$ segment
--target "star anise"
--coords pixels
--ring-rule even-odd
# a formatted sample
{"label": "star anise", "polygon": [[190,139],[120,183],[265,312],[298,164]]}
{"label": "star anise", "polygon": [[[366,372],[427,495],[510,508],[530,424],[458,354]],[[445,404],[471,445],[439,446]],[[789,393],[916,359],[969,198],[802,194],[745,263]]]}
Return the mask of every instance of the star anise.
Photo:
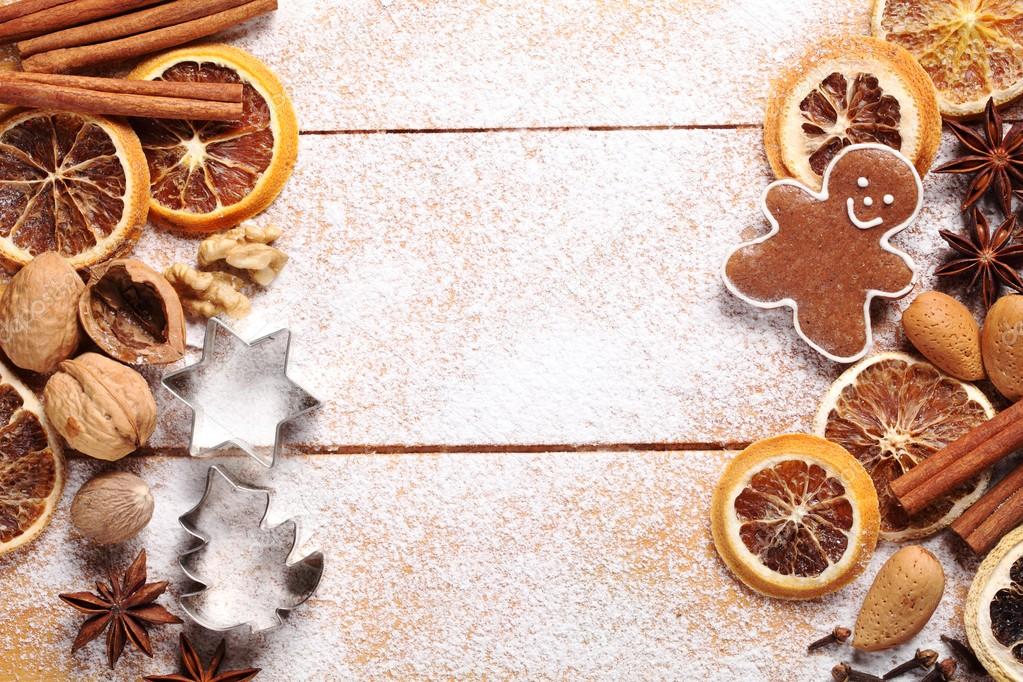
{"label": "star anise", "polygon": [[146,554],[144,548],[129,567],[120,580],[112,569],[108,574],[109,584],[96,583],[97,594],[86,592],[60,594],[59,598],[67,604],[90,616],[82,625],[72,647],[72,654],[107,630],[106,646],[109,665],[113,669],[128,640],[152,658],[152,649],[146,625],[178,624],[184,622],[154,602],[165,590],[168,585],[166,581],[147,583]]}
{"label": "star anise", "polygon": [[996,197],[1005,216],[1011,214],[1011,200],[1014,183],[1023,183],[1023,124],[1016,122],[1003,137],[1003,121],[996,109],[993,99],[989,99],[986,106],[982,137],[970,128],[951,120],[944,121],[963,145],[968,149],[969,153],[933,169],[938,173],[975,173],[961,207],[964,212],[990,189]]}
{"label": "star anise", "polygon": [[221,640],[208,666],[204,666],[198,654],[185,635],[180,634],[180,648],[182,664],[185,669],[185,674],[178,674],[147,676],[142,678],[148,682],[245,682],[255,677],[262,669],[250,668],[217,673],[224,657],[226,649],[225,641]]}
{"label": "star anise", "polygon": [[1013,244],[1011,240],[1016,227],[1016,217],[1011,215],[990,235],[987,221],[979,208],[973,207],[966,237],[944,230],[938,232],[949,246],[961,256],[936,269],[935,274],[941,276],[971,275],[970,288],[981,282],[982,296],[985,307],[991,307],[1002,284],[1023,294],[1023,280],[1014,267],[1023,257],[1023,245]]}

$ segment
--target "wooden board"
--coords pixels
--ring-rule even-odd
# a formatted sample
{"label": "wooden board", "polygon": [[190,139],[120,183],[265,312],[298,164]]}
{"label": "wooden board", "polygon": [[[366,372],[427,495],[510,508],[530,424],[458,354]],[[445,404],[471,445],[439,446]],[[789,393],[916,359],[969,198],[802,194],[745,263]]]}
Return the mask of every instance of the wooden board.
{"label": "wooden board", "polygon": [[[762,599],[732,580],[712,550],[705,513],[714,482],[734,447],[777,432],[808,429],[821,394],[842,368],[822,360],[798,341],[784,313],[755,313],[725,294],[717,275],[725,252],[742,237],[764,228],[755,203],[771,176],[763,156],[760,123],[771,77],[818,36],[868,30],[869,1],[722,2],[496,3],[288,0],[276,14],[218,37],[253,51],[279,73],[294,100],[303,133],[296,175],[265,217],[286,227],[280,245],[292,258],[280,280],[256,298],[249,333],[286,323],[296,332],[293,374],[328,403],[291,433],[289,452],[270,475],[236,458],[230,468],[279,492],[275,514],[301,513],[329,559],[323,587],[282,629],[249,641],[231,636],[228,664],[263,666],[262,679],[582,679],[821,680],[848,649],[805,657],[804,643],[839,624],[851,625],[872,573],[895,548],[882,546],[866,575],[838,595],[800,605]],[[161,423],[151,451],[113,466],[72,458],[68,488],[52,526],[33,546],[0,560],[0,680],[124,679],[175,670],[177,627],[155,633],[156,659],[128,653],[112,678],[102,659],[102,642],[69,656],[79,618],[55,599],[59,591],[84,589],[110,565],[125,565],[143,545],[150,553],[151,577],[173,580],[169,606],[182,588],[175,557],[184,537],[175,520],[198,497],[207,462],[178,457],[187,442],[187,413],[158,390]],[[134,470],[152,484],[158,504],[153,522],[137,541],[106,551],[76,537],[67,520],[70,496],[90,474],[109,467]],[[897,241],[919,260],[926,288],[945,253],[935,230],[958,225],[959,180],[928,176],[922,219]],[[962,634],[959,611],[974,565],[940,538],[928,542],[949,571],[948,596],[916,645],[935,646],[940,633]],[[196,242],[152,228],[136,252],[155,267],[195,259]],[[899,348],[898,304],[877,306],[878,348]],[[853,661],[878,672],[911,655],[911,648]],[[202,341],[202,327],[189,327],[192,358]],[[201,636],[207,655],[217,638]]]}
{"label": "wooden board", "polygon": [[[757,596],[734,582],[713,552],[706,515],[707,494],[730,455],[722,452],[600,452],[580,453],[305,456],[286,460],[267,481],[282,493],[272,509],[276,519],[300,512],[328,559],[320,591],[280,629],[252,640],[230,637],[228,664],[261,666],[268,680],[417,679],[614,679],[773,680],[820,682],[837,660],[851,658],[849,649],[805,656],[804,645],[838,623],[851,624],[870,580],[867,574],[838,595],[797,605]],[[130,468],[154,484],[157,506],[153,521],[134,545],[106,553],[76,539],[67,528],[67,497],[53,526],[27,553],[2,560],[5,622],[0,628],[0,680],[32,665],[46,679],[108,680],[101,641],[70,657],[66,651],[81,618],[56,600],[57,591],[86,589],[108,562],[129,562],[137,544],[148,547],[151,580],[176,575],[174,553],[187,539],[175,520],[194,503],[205,475],[205,464],[185,458],[146,457],[130,461]],[[949,577],[945,600],[915,645],[937,645],[939,634],[959,631],[958,612],[974,565],[951,551],[942,538],[927,543],[942,559]],[[154,631],[156,660],[127,653],[118,666],[118,679],[173,671],[177,627]],[[860,659],[874,671],[912,657],[912,645]],[[101,465],[78,459],[72,463],[71,491]],[[258,482],[256,468],[234,458],[226,466]],[[896,548],[888,544],[874,557],[869,574]]]}

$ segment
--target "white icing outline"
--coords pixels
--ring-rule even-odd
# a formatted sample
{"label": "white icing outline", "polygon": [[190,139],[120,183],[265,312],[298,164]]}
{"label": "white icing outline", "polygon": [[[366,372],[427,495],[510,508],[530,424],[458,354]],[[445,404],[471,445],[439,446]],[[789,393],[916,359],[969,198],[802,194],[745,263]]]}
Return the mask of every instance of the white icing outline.
{"label": "white icing outline", "polygon": [[[879,216],[867,221],[862,221],[855,215],[854,204],[854,199],[850,196],[847,200],[847,211],[848,217],[854,226],[862,230],[873,228],[883,223],[883,219]],[[865,206],[869,206],[872,204],[867,204],[865,200],[870,198],[866,197],[864,200]]]}
{"label": "white icing outline", "polygon": [[[820,354],[834,362],[851,363],[863,358],[873,344],[870,304],[875,297],[894,299],[903,297],[912,291],[919,278],[918,269],[909,255],[893,247],[889,242],[890,238],[905,229],[918,217],[923,205],[923,190],[921,178],[910,160],[898,151],[878,143],[864,143],[845,147],[831,160],[823,175],[821,192],[815,192],[798,181],[791,179],[776,180],[768,185],[761,195],[760,206],[772,229],[763,236],[741,243],[728,252],[722,264],[721,275],[726,288],[736,297],[757,308],[768,309],[787,307],[792,309],[793,326],[799,337]],[[780,226],[767,207],[767,196],[774,187],[786,185],[797,187],[819,201],[829,199],[828,188],[830,175],[837,161],[849,152],[860,149],[875,149],[891,153],[910,169],[917,188],[918,196],[913,212],[905,221],[888,229],[879,240],[882,249],[902,259],[911,270],[912,276],[908,286],[896,292],[888,292],[872,289],[867,291],[863,308],[866,334],[865,342],[861,350],[853,355],[845,357],[833,355],[814,342],[804,333],[799,324],[797,303],[792,298],[785,298],[775,301],[758,301],[743,294],[727,275],[727,263],[736,252],[749,246],[761,243],[775,236],[780,230]]]}

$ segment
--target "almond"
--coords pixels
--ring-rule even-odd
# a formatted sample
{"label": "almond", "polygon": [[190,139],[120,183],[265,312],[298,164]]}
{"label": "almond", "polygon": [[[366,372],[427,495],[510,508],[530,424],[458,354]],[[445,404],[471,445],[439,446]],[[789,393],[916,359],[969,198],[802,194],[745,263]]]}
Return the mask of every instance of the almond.
{"label": "almond", "polygon": [[856,622],[852,644],[855,648],[866,651],[876,651],[893,647],[906,642],[913,638],[929,620],[941,599],[944,588],[944,573],[940,563],[929,551],[920,546],[912,545],[900,549],[888,559],[878,572],[865,598]]}
{"label": "almond", "polygon": [[1001,394],[1009,400],[1015,401],[1023,397],[1023,295],[1007,295],[997,300],[987,313],[981,337],[981,345],[985,365],[988,369],[989,378]]}
{"label": "almond", "polygon": [[921,293],[904,312],[902,318],[904,332],[914,347],[933,364],[946,373],[960,380],[975,381],[985,378],[985,368],[982,360],[980,330],[972,314],[963,304],[948,295],[935,291]]}

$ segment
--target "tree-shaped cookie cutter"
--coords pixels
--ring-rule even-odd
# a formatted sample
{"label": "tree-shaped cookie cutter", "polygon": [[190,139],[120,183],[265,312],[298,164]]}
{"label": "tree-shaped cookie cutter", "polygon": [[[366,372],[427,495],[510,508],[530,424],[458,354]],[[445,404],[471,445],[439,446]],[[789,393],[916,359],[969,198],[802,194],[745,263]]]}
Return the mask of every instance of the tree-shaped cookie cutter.
{"label": "tree-shaped cookie cutter", "polygon": [[[288,372],[292,336],[290,330],[283,328],[248,342],[218,318],[208,320],[201,359],[196,363],[164,374],[161,384],[193,411],[188,453],[195,458],[234,444],[266,467],[272,467],[281,450],[281,430],[286,423],[321,406],[321,402],[291,379]],[[245,372],[246,376],[238,377],[228,376]]]}
{"label": "tree-shaped cookie cutter", "polygon": [[[271,491],[240,484],[218,466],[214,465],[208,468],[204,493],[195,506],[179,517],[179,525],[199,543],[178,555],[179,565],[187,577],[200,588],[183,593],[179,599],[180,606],[193,621],[208,630],[223,632],[234,630],[251,633],[268,631],[279,627],[290,612],[304,603],[316,592],[323,574],[324,556],[319,550],[302,554],[299,545],[301,533],[299,521],[293,517],[271,527],[266,521],[271,499]],[[287,588],[287,598],[262,621],[270,620],[270,625],[261,624],[259,617],[233,620],[224,614],[230,610],[227,606],[216,602],[204,602],[203,598],[221,586],[207,577],[196,573],[193,564],[193,558],[218,540],[201,528],[203,511],[212,497],[223,494],[225,488],[228,494],[255,495],[261,497],[262,514],[255,530],[268,532],[290,527],[292,539],[284,569],[293,575],[281,584]],[[249,546],[259,545],[254,540]]]}

